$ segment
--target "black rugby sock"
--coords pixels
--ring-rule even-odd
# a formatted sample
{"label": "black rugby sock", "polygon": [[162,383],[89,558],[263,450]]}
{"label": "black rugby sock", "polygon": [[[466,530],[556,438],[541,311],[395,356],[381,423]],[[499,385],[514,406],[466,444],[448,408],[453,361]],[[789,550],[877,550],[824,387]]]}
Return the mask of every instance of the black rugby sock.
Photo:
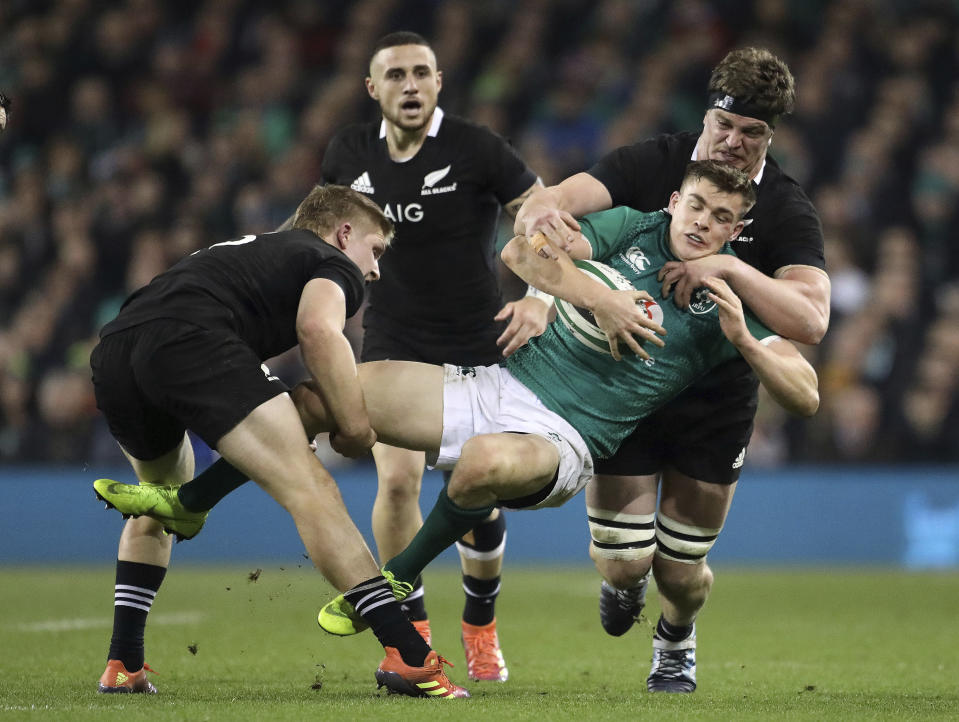
{"label": "black rugby sock", "polygon": [[425,605],[425,591],[422,576],[418,576],[413,583],[413,590],[401,603],[401,607],[409,620],[414,621],[422,621],[428,619],[428,616]]}
{"label": "black rugby sock", "polygon": [[656,635],[670,642],[679,642],[685,640],[693,633],[694,624],[684,625],[674,625],[665,620],[664,616],[660,616],[656,628]]}
{"label": "black rugby sock", "polygon": [[144,667],[144,634],[148,613],[165,576],[166,568],[153,565],[118,560],[116,565],[115,586],[114,619],[113,631],[107,659],[119,659],[130,673],[138,671]]}
{"label": "black rugby sock", "polygon": [[467,575],[463,575],[463,586],[466,593],[466,601],[463,614],[463,621],[469,624],[477,626],[484,626],[490,624],[495,618],[495,602],[500,590],[500,576],[490,579],[480,579]]}
{"label": "black rugby sock", "polygon": [[422,667],[429,652],[430,648],[405,616],[394,596],[390,583],[381,575],[361,583],[344,593],[344,596],[370,626],[374,634],[383,646],[396,648],[406,664],[415,667]]}
{"label": "black rugby sock", "polygon": [[[476,626],[482,626],[491,623],[495,616],[495,605],[500,589],[500,575],[485,580],[464,573],[462,577],[466,599],[463,614],[463,621]],[[501,556],[505,545],[506,533],[505,513],[501,509],[494,520],[485,520],[476,525],[472,531],[473,544],[460,539],[458,543],[461,555],[481,561],[493,560]]]}
{"label": "black rugby sock", "polygon": [[224,497],[247,482],[249,478],[224,459],[220,458],[195,478],[179,487],[178,492],[178,498],[187,510],[194,512],[207,511],[211,509]]}

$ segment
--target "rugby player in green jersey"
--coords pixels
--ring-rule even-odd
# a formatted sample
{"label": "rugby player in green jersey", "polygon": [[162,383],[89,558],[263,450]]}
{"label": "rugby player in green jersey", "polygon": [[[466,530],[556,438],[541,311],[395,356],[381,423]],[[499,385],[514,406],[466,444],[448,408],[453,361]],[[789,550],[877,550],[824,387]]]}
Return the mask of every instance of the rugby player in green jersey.
{"label": "rugby player in green jersey", "polygon": [[[452,469],[452,475],[420,530],[405,550],[385,564],[384,572],[399,599],[411,589],[411,581],[432,560],[496,506],[526,509],[560,505],[583,489],[593,472],[593,459],[610,455],[641,419],[719,363],[741,353],[774,398],[791,412],[809,416],[819,407],[816,372],[791,343],[774,334],[744,313],[741,303],[725,282],[710,277],[693,310],[655,304],[657,262],[693,259],[730,250],[726,244],[743,229],[743,217],[755,200],[753,185],[742,172],[711,160],[691,163],[679,191],[672,195],[667,211],[645,213],[619,208],[585,217],[581,237],[566,253],[554,248],[556,261],[536,254],[525,237],[515,237],[502,252],[505,262],[531,285],[592,311],[616,355],[604,355],[580,343],[563,324],[555,322],[545,332],[498,366],[469,367],[383,360],[359,365],[358,371],[373,429],[385,443],[425,451],[433,467]],[[306,382],[291,392],[309,435],[334,429],[318,390]],[[143,487],[135,487],[111,503],[125,513],[147,513],[153,506],[174,518],[182,508],[176,496],[162,497]],[[365,626],[341,595],[320,610],[320,626],[334,634],[352,634]],[[637,290],[612,290],[587,278],[574,265],[573,258],[592,258],[609,264],[625,275]],[[662,325],[653,322],[645,309],[651,303],[661,310]],[[632,355],[619,354],[620,344],[630,348]]]}

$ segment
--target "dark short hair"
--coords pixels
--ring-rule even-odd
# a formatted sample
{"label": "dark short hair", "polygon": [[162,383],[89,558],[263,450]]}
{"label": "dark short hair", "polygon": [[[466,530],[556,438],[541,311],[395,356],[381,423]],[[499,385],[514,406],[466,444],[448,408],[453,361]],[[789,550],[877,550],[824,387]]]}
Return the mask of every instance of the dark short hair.
{"label": "dark short hair", "polygon": [[293,217],[292,228],[305,228],[323,237],[330,233],[339,223],[360,217],[370,221],[382,231],[388,243],[394,232],[394,224],[373,200],[343,185],[316,185],[298,207]]}
{"label": "dark short hair", "polygon": [[713,184],[722,192],[739,195],[743,198],[744,204],[742,215],[746,214],[756,202],[756,192],[755,185],[745,173],[730,165],[712,160],[691,161],[687,166],[681,186],[685,186],[689,182],[700,180],[706,180]]}
{"label": "dark short hair", "polygon": [[405,45],[420,45],[432,49],[431,45],[424,37],[417,33],[409,31],[397,31],[388,34],[379,39],[374,46],[370,55],[370,63],[375,55],[382,50],[388,48]]}
{"label": "dark short hair", "polygon": [[755,47],[744,47],[730,51],[712,71],[708,87],[709,93],[723,93],[755,108],[766,116],[775,118],[791,112],[795,104],[795,81],[786,63],[766,49]]}

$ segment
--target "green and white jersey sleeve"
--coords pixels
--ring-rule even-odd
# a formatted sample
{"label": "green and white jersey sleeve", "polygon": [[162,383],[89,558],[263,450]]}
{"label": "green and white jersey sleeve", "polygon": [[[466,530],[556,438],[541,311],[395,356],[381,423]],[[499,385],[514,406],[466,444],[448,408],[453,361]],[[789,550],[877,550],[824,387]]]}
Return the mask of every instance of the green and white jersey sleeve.
{"label": "green and white jersey sleeve", "polygon": [[[667,242],[670,216],[663,211],[645,213],[622,207],[589,215],[580,220],[582,232],[593,248],[593,259],[608,264],[627,277],[636,289],[647,291],[656,302],[648,306],[647,313],[667,329],[666,347],[645,346],[652,358],[645,361],[631,354],[618,361],[579,342],[562,323],[553,322],[542,336],[535,338],[505,361],[511,372],[540,398],[546,406],[566,419],[581,433],[595,458],[610,457],[638,422],[712,368],[739,354],[721,331],[716,305],[707,298],[705,289],[698,289],[689,308],[679,310],[671,299],[663,300],[656,276],[663,263],[675,259]],[[748,313],[746,321],[751,333],[762,341],[775,335]],[[727,244],[722,253],[732,253]]]}

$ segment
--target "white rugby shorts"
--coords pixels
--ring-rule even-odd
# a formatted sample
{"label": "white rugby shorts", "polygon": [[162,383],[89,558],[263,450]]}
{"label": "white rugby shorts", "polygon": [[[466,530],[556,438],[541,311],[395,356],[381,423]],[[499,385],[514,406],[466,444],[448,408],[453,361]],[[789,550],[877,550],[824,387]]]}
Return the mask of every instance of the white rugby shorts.
{"label": "white rugby shorts", "polygon": [[536,504],[522,508],[559,507],[584,488],[593,474],[593,460],[583,438],[567,421],[549,409],[503,366],[457,366],[444,363],[444,405],[441,444],[437,457],[427,461],[432,468],[451,470],[461,456],[463,446],[467,440],[477,435],[507,432],[535,434],[551,442],[560,454],[557,481],[548,495]]}

